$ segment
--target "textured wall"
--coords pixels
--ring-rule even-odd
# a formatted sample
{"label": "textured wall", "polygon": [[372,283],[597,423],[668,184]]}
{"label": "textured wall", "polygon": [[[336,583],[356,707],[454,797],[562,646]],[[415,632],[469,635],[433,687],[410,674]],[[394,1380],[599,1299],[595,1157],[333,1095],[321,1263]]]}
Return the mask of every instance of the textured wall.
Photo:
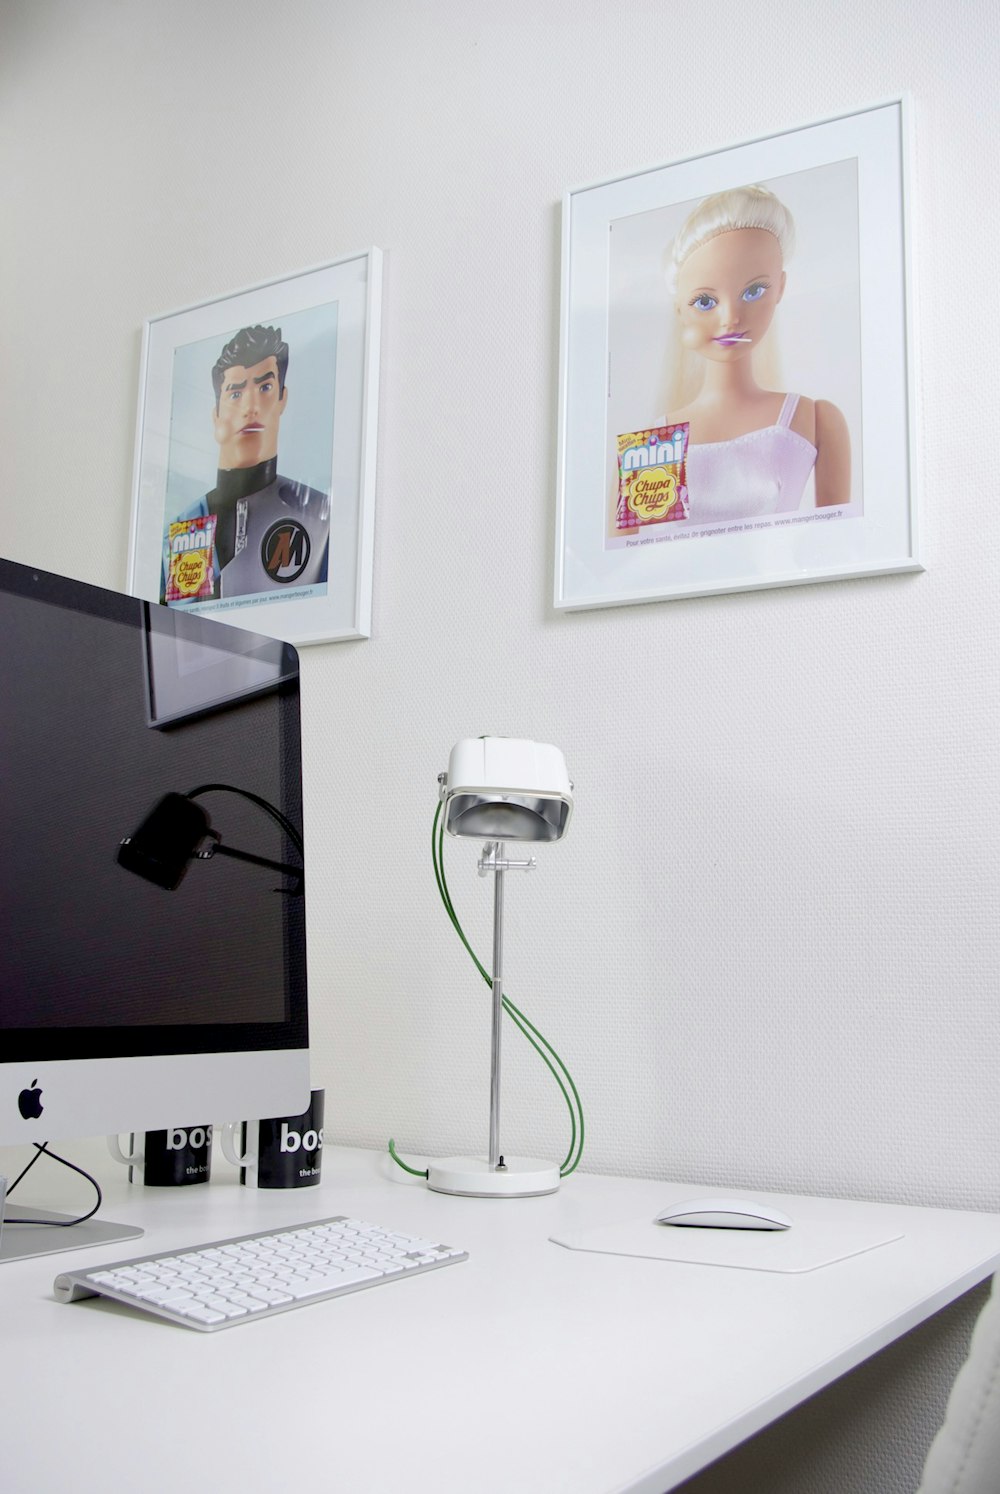
{"label": "textured wall", "polygon": [[[303,653],[315,1067],[337,1140],[434,1154],[484,1145],[488,999],[438,906],[428,847],[437,777],[456,738],[486,732],[532,736],[564,746],[579,798],[570,837],[508,891],[507,988],[568,1059],[586,1102],[590,1169],[997,1210],[998,849],[995,455],[998,200],[993,174],[997,7],[852,0],[815,11],[788,0],[762,0],[751,17],[735,0],[529,0],[479,7],[460,0],[245,1],[239,12],[186,0],[8,0],[0,27],[0,146],[6,222],[0,245],[4,322],[0,410],[3,552],[105,585],[123,586],[142,319],[377,243],[387,251],[373,640]],[[914,106],[913,232],[926,573],[571,615],[552,613],[560,204],[565,189],[878,102],[907,90]],[[802,1452],[814,1424],[793,1417],[772,1434],[788,1452],[767,1464],[769,1490],[904,1490],[907,1468],[868,1479],[849,1458],[851,1407],[841,1402],[842,1441],[830,1440],[822,1479]],[[888,1363],[936,1391],[881,1401],[886,1436],[915,1449],[929,1440],[970,1310],[949,1337],[928,1335]],[[507,1040],[505,1146],[562,1155],[566,1118],[544,1070]],[[475,943],[489,950],[489,891],[461,846],[448,848],[452,893]],[[729,1488],[756,1487],[735,1463]]]}

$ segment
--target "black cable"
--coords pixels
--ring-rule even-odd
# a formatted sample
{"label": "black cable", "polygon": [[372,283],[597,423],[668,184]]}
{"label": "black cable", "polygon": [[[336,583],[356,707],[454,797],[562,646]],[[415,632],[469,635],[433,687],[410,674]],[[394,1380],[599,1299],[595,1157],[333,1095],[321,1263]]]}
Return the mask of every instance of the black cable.
{"label": "black cable", "polygon": [[36,1225],[67,1228],[82,1223],[91,1218],[101,1206],[103,1199],[102,1191],[96,1179],[76,1164],[50,1150],[47,1143],[31,1143],[35,1148],[35,1155],[26,1165],[7,1189],[8,1199],[13,1191],[43,1154],[49,1158],[80,1174],[93,1186],[97,1196],[94,1206],[86,1213],[75,1218],[62,1220],[25,1218],[5,1218],[3,1222],[6,1227],[12,1227],[18,1225]]}
{"label": "black cable", "polygon": [[[304,861],[304,850],[302,838],[290,820],[275,806],[265,799],[250,791],[231,785],[220,783],[206,783],[191,790],[184,796],[192,801],[198,796],[212,791],[229,792],[246,799],[261,808],[288,836]],[[208,832],[217,842],[215,849],[217,853],[262,865],[268,865],[289,875],[298,876],[298,884],[291,888],[277,888],[273,891],[292,895],[302,895],[304,888],[304,873],[293,868],[252,856],[221,844],[221,838],[213,831]]]}
{"label": "black cable", "polygon": [[284,814],[268,801],[252,792],[235,786],[221,783],[206,783],[187,792],[186,797],[190,799],[211,791],[231,792],[252,802],[262,809],[280,826],[284,829],[300,854],[304,857],[304,851],[302,838],[296,828]]}

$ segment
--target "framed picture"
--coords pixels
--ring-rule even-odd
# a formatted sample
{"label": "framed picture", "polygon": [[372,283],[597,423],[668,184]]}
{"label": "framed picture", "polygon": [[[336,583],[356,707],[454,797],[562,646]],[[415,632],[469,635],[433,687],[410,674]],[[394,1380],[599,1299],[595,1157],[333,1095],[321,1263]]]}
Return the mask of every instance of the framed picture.
{"label": "framed picture", "polygon": [[243,630],[214,628],[178,609],[143,605],[144,668],[148,726],[161,729],[229,707],[237,702],[268,692],[298,678],[298,661],[295,648],[284,641]]}
{"label": "framed picture", "polygon": [[894,102],[568,193],[564,205],[555,607],[598,607],[922,569],[917,558],[910,359],[909,270],[906,227],[906,123],[903,100]]}
{"label": "framed picture", "polygon": [[370,631],[382,253],[372,250],[147,320],[142,345],[128,572],[128,589],[135,596],[213,617],[295,645],[368,637]]}

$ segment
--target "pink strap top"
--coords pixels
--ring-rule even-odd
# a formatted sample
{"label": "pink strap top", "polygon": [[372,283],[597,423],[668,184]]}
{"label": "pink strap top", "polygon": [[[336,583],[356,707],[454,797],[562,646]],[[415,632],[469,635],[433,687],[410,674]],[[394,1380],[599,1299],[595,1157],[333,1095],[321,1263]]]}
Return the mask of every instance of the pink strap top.
{"label": "pink strap top", "polygon": [[797,510],[817,456],[816,446],[790,428],[800,396],[787,394],[776,423],[727,441],[689,446],[686,461],[690,521],[694,524],[746,519]]}

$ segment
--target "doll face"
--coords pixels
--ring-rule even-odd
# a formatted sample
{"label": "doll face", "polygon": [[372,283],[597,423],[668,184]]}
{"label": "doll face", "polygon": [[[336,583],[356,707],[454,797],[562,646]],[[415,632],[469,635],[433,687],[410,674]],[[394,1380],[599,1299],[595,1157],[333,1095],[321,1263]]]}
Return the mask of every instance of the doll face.
{"label": "doll face", "polygon": [[279,394],[279,380],[276,359],[271,356],[251,367],[234,366],[226,369],[217,410],[213,411],[215,438],[220,447],[219,468],[227,470],[251,467],[276,455],[279,422],[287,401],[287,388]]}
{"label": "doll face", "polygon": [[730,362],[746,358],[766,333],[786,285],[779,240],[766,229],[735,229],[718,234],[692,252],[677,273],[676,303],[683,347],[715,362]]}

